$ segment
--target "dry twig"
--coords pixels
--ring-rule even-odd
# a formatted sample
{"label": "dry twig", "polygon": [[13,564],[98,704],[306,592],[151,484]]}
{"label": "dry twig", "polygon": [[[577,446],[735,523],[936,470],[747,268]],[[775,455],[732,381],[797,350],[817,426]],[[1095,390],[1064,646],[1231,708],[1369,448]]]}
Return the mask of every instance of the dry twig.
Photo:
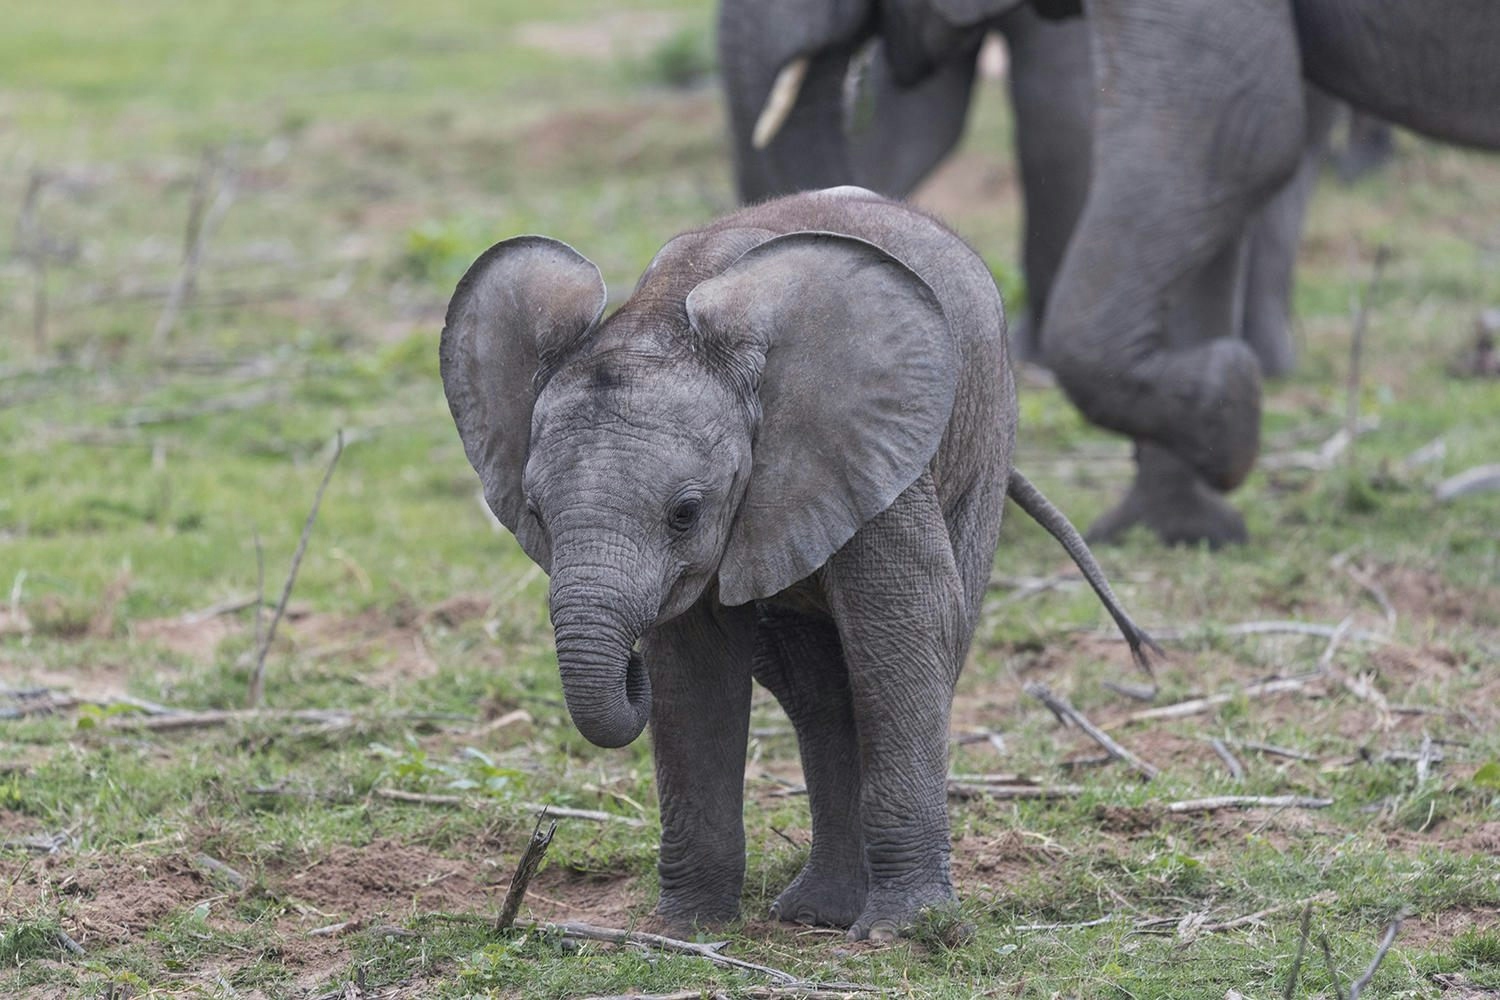
{"label": "dry twig", "polygon": [[1293,962],[1283,994],[1284,1000],[1291,1000],[1297,982],[1299,977],[1309,937],[1312,903],[1308,902],[1304,907],[1300,921],[1299,939]]}
{"label": "dry twig", "polygon": [[1245,776],[1245,771],[1242,765],[1229,749],[1223,740],[1216,738],[1210,740],[1211,746],[1229,771],[1232,777],[1237,780],[1242,780]]}
{"label": "dry twig", "polygon": [[[236,186],[236,171],[228,157],[205,152],[196,178],[185,231],[183,257],[177,278],[172,286],[153,335],[153,345],[159,347],[167,342],[175,328],[179,312],[191,302],[208,240],[234,199]],[[217,181],[217,189],[210,204],[210,194]]]}
{"label": "dry twig", "polygon": [[1288,795],[1284,796],[1267,796],[1233,795],[1176,801],[1166,804],[1167,811],[1173,813],[1208,812],[1228,809],[1271,807],[1276,808],[1301,808],[1312,809],[1325,808],[1333,804],[1332,799]]}
{"label": "dry twig", "polygon": [[1237,691],[1223,693],[1137,711],[1126,718],[1127,723],[1156,720],[1181,718],[1205,712],[1242,696],[1250,698],[1266,697],[1302,689],[1306,683],[1306,677],[1290,677],[1286,678],[1275,678],[1247,685]]}
{"label": "dry twig", "polygon": [[1349,480],[1345,487],[1352,490],[1355,467],[1355,440],[1358,429],[1363,345],[1371,304],[1384,269],[1391,256],[1389,247],[1381,245],[1376,250],[1370,279],[1364,290],[1355,316],[1351,338],[1349,367],[1346,388],[1346,404],[1345,431],[1349,438],[1346,458],[1348,464]]}
{"label": "dry twig", "polygon": [[[415,804],[485,809],[493,808],[496,804],[479,798],[454,795],[419,793],[387,788],[378,788],[372,793],[378,797],[394,801]],[[640,827],[644,825],[644,820],[600,811],[536,803],[519,803],[520,807],[530,812],[539,812],[545,817],[571,818],[599,822],[619,823],[630,827]]]}
{"label": "dry twig", "polygon": [[1150,780],[1159,774],[1159,769],[1138,757],[1115,741],[1074,707],[1067,699],[1055,694],[1044,684],[1033,682],[1026,685],[1025,692],[1043,702],[1059,720],[1073,723],[1114,757],[1130,766]]}
{"label": "dry twig", "polygon": [[1500,464],[1491,464],[1471,468],[1444,480],[1435,488],[1434,495],[1439,502],[1448,502],[1470,494],[1491,490],[1500,489]]}
{"label": "dry twig", "polygon": [[497,918],[494,929],[498,932],[504,932],[513,924],[523,901],[527,887],[538,869],[555,834],[558,825],[553,821],[543,832],[542,819],[546,810],[538,814],[533,832],[517,864],[502,908]]}
{"label": "dry twig", "polygon": [[1380,945],[1370,964],[1362,975],[1351,984],[1347,1000],[1358,1000],[1362,991],[1369,984],[1394,942],[1401,929],[1403,922],[1403,918],[1398,916],[1387,928]]}
{"label": "dry twig", "polygon": [[278,626],[285,612],[322,500],[344,448],[344,436],[341,428],[336,434],[334,450],[306,520],[277,606],[263,640],[258,648],[251,674],[248,702],[253,709],[263,702],[264,672],[266,657],[275,635]]}
{"label": "dry twig", "polygon": [[242,891],[247,887],[248,882],[244,875],[225,863],[204,853],[200,853],[194,857],[194,863],[214,875],[220,876],[232,886],[236,891]]}

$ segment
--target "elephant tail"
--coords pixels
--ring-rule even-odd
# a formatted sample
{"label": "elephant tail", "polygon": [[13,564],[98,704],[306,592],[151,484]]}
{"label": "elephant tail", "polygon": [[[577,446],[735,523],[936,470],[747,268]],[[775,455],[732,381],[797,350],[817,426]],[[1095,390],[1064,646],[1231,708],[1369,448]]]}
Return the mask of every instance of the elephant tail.
{"label": "elephant tail", "polygon": [[1150,675],[1152,669],[1147,650],[1165,657],[1164,651],[1147,633],[1134,622],[1118,602],[1102,570],[1084,539],[1066,516],[1059,510],[1019,471],[1011,469],[1007,494],[1026,513],[1058,541],[1069,554],[1114,620],[1130,647],[1135,662]]}

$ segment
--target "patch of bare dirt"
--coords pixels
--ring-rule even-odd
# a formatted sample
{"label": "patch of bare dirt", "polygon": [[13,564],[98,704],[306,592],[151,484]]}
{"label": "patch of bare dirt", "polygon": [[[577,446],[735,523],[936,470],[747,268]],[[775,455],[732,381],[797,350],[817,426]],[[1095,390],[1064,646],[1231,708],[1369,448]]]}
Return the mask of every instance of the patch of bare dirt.
{"label": "patch of bare dirt", "polygon": [[169,915],[221,893],[183,858],[151,858],[123,855],[73,856],[61,854],[44,858],[0,864],[0,876],[14,887],[5,904],[19,912],[45,904],[56,907],[69,934],[87,949],[93,943],[120,944],[151,929]]}
{"label": "patch of bare dirt", "polygon": [[551,866],[540,873],[528,888],[525,905],[537,919],[552,921],[571,920],[615,927],[631,927],[643,916],[646,896],[639,879],[632,877],[600,877],[574,872],[558,866]]}
{"label": "patch of bare dirt", "polygon": [[1434,949],[1448,945],[1454,937],[1466,931],[1475,930],[1489,932],[1500,928],[1500,909],[1461,907],[1413,917],[1404,923],[1399,940],[1403,946],[1417,946],[1428,949]]}
{"label": "patch of bare dirt", "polygon": [[1470,624],[1493,617],[1500,606],[1500,590],[1492,589],[1469,591],[1454,586],[1434,571],[1415,567],[1398,566],[1379,569],[1376,574],[1377,580],[1400,616],[1422,620],[1436,620],[1446,624]]}
{"label": "patch of bare dirt", "polygon": [[599,60],[619,58],[638,58],[670,39],[684,27],[679,15],[663,11],[622,11],[579,21],[553,22],[535,21],[522,24],[516,30],[516,40],[526,46],[560,56]]}
{"label": "patch of bare dirt", "polygon": [[471,860],[456,860],[419,847],[383,839],[361,847],[336,847],[304,869],[270,880],[271,889],[316,908],[325,916],[364,919],[392,915],[412,909],[450,912],[475,912],[493,905],[497,892],[504,892],[491,884],[496,872]]}
{"label": "patch of bare dirt", "polygon": [[190,616],[144,620],[132,624],[132,635],[137,640],[151,643],[203,664],[214,662],[219,645],[226,639],[246,632],[246,626],[228,614],[200,619]]}

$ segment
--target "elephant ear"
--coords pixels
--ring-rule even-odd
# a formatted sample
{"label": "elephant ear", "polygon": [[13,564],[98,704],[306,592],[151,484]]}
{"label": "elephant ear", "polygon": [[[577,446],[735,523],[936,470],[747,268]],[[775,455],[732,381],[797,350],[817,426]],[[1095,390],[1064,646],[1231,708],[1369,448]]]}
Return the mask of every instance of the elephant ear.
{"label": "elephant ear", "polygon": [[539,371],[595,327],[606,305],[606,288],[597,267],[566,244],[541,236],[523,236],[499,242],[481,255],[461,279],[448,307],[439,350],[443,388],[467,456],[479,475],[487,503],[501,523],[513,532],[527,554],[545,569],[551,564],[547,536],[528,509],[522,489],[522,476],[528,451],[532,410],[540,384]]}
{"label": "elephant ear", "polygon": [[719,599],[729,606],[774,595],[812,573],[921,475],[937,450],[952,409],[957,378],[957,352],[947,320],[933,290],[909,268],[869,242],[830,233],[804,232],[774,238],[747,252],[721,274],[698,285],[685,300],[692,328],[735,373],[748,373],[762,410],[753,447],[751,475],[719,568]]}

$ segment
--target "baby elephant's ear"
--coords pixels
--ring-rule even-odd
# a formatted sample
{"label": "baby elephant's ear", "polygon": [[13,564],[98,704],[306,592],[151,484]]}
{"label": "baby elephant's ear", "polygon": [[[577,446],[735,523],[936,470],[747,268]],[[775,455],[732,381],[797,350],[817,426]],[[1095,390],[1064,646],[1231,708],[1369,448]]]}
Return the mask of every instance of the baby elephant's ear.
{"label": "baby elephant's ear", "polygon": [[722,274],[699,284],[686,300],[690,320],[702,338],[726,348],[738,368],[759,371],[758,395],[762,413],[754,444],[751,476],[719,569],[720,600],[731,605],[771,596],[812,573],[921,475],[938,448],[952,409],[957,378],[957,352],[948,324],[932,289],[909,268],[873,244],[845,236],[808,232],[778,237],[751,249]]}
{"label": "baby elephant's ear", "polygon": [[488,504],[500,521],[515,534],[525,551],[546,569],[551,561],[545,534],[527,509],[521,483],[527,454],[539,359],[556,355],[595,327],[606,305],[606,289],[598,268],[568,245],[540,236],[522,236],[498,243],[485,252],[461,279],[449,304],[440,346],[440,367],[445,393],[467,455],[480,478]]}

